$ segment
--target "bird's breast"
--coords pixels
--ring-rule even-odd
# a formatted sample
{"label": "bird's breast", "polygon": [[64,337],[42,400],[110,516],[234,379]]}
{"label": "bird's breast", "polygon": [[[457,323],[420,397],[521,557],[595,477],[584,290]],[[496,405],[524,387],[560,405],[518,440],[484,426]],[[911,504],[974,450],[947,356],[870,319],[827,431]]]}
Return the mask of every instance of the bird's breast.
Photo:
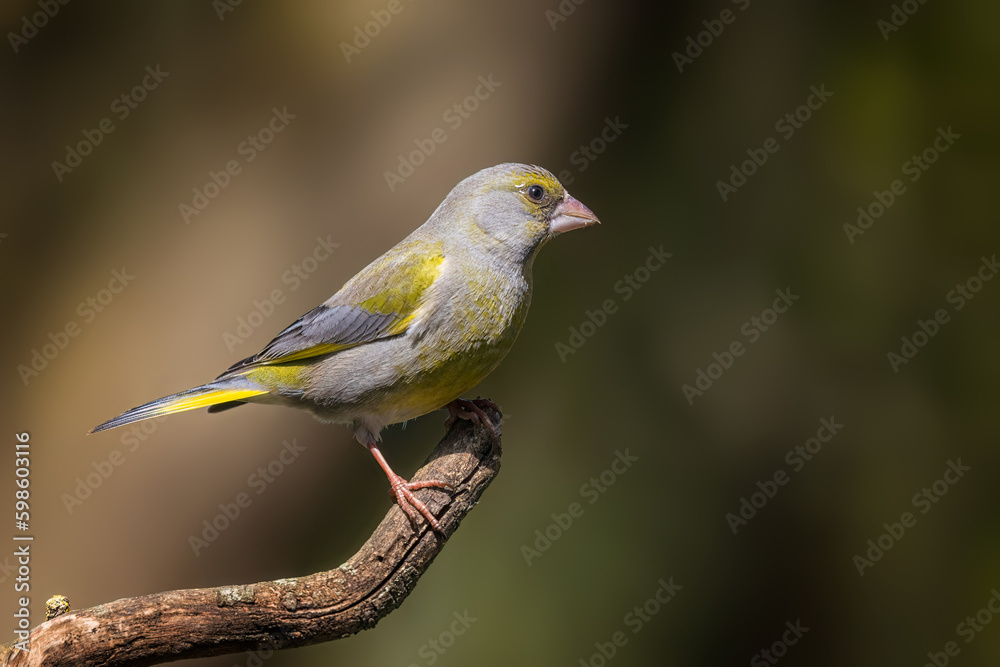
{"label": "bird's breast", "polygon": [[472,277],[427,313],[421,313],[420,326],[412,328],[398,340],[404,346],[396,360],[395,373],[405,380],[385,398],[396,402],[393,411],[401,415],[419,415],[439,408],[472,389],[496,368],[512,347],[524,323],[530,301],[530,283],[519,279],[520,272],[512,279],[491,279],[490,275]]}

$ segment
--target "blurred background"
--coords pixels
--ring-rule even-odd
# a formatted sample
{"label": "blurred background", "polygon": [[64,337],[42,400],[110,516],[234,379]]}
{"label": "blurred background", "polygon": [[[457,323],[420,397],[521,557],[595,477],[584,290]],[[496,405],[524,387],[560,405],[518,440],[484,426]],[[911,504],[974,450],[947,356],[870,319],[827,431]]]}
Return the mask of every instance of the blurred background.
{"label": "blurred background", "polygon": [[[373,630],[348,639],[268,656],[269,665],[730,664],[923,665],[953,641],[952,664],[997,664],[1000,629],[987,605],[1000,581],[1000,458],[997,451],[998,311],[996,185],[999,176],[998,4],[977,0],[950,3],[640,2],[250,2],[201,0],[196,2],[4,3],[2,221],[4,471],[0,496],[13,505],[14,433],[31,434],[32,615],[40,623],[45,598],[60,592],[78,609],[126,596],[295,576],[335,567],[353,553],[389,508],[384,476],[345,427],[321,425],[304,412],[255,405],[213,416],[200,411],[88,437],[87,430],[137,404],[205,382],[264,343],[421,223],[460,179],[495,163],[520,160],[549,167],[604,223],[550,243],[536,262],[532,312],[512,354],[477,391],[505,410],[503,471],[409,598]],[[408,476],[444,434],[440,412],[383,432],[387,458]],[[242,491],[253,503],[206,547],[191,542]],[[13,556],[0,556],[0,636],[13,635]],[[188,664],[252,665],[257,657],[243,653]],[[300,449],[292,463],[274,464],[287,441]]]}

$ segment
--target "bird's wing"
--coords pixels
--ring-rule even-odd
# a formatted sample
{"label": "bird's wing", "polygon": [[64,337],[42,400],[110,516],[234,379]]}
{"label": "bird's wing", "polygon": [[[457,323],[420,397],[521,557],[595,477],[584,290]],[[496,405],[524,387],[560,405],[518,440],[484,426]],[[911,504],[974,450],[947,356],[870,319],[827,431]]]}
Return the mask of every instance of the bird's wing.
{"label": "bird's wing", "polygon": [[428,290],[440,276],[444,257],[441,243],[409,241],[395,247],[354,276],[328,301],[307,313],[280,333],[260,352],[233,365],[224,375],[240,372],[250,367],[283,363],[329,354],[359,345],[405,333],[427,295]]}

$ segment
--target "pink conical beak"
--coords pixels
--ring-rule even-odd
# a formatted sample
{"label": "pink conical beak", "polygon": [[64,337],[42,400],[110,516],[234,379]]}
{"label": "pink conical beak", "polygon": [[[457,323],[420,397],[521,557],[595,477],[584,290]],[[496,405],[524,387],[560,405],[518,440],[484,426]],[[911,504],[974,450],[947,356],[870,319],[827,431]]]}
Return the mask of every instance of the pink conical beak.
{"label": "pink conical beak", "polygon": [[589,208],[567,193],[561,203],[556,207],[550,220],[549,231],[552,236],[576,229],[600,223],[597,217]]}

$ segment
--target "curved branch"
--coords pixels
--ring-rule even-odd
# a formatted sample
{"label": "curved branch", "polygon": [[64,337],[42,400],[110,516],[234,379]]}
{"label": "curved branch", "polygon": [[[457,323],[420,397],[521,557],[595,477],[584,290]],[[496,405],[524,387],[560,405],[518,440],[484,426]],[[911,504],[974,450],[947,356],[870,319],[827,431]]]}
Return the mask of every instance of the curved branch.
{"label": "curved branch", "polygon": [[[300,577],[242,585],[172,591],[114,601],[54,618],[32,629],[27,652],[5,647],[0,652],[0,667],[95,665],[136,667],[183,659],[258,650],[297,647],[342,638],[375,626],[378,621],[400,605],[499,471],[501,451],[499,437],[494,438],[487,427],[458,420],[411,480],[440,479],[456,484],[452,495],[438,489],[423,489],[417,493],[439,519],[444,536],[432,532],[422,520],[415,533],[402,511],[394,505],[369,539],[354,556],[335,570]],[[500,413],[493,416],[499,434]]]}

